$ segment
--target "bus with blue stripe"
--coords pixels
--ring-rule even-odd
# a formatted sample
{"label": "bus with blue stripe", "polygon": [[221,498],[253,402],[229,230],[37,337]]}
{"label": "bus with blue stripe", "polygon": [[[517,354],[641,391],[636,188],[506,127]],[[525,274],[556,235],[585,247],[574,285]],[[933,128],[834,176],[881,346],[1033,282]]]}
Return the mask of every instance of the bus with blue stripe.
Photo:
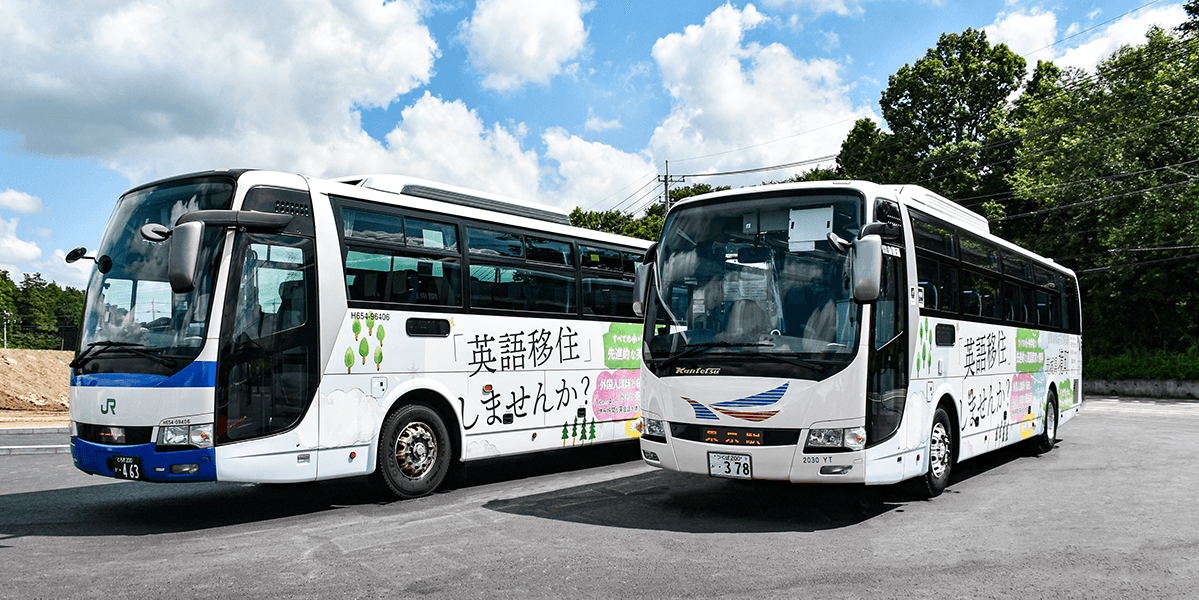
{"label": "bus with blue stripe", "polygon": [[93,475],[152,482],[225,481],[283,483],[365,475],[387,492],[406,499],[432,493],[451,469],[467,461],[637,439],[641,324],[632,313],[633,274],[649,242],[573,227],[563,210],[402,176],[380,175],[327,180],[260,170],[217,170],[174,177],[137,186],[120,197],[99,247],[91,257],[78,248],[67,260],[92,259],[79,351],[71,364],[71,447],[76,467]]}

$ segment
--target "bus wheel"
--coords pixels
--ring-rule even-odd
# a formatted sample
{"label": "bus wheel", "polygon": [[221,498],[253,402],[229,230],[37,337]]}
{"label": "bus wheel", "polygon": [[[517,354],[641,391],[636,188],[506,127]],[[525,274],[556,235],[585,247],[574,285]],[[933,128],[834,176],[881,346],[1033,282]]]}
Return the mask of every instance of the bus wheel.
{"label": "bus wheel", "polygon": [[929,498],[939,496],[947,487],[954,454],[951,424],[947,413],[943,408],[938,407],[933,418],[928,451],[929,467],[923,479],[920,491]]}
{"label": "bus wheel", "polygon": [[377,485],[404,499],[421,497],[434,491],[446,475],[452,454],[449,433],[440,415],[429,406],[422,404],[408,404],[393,411],[384,422],[379,439],[377,468],[370,480]]}
{"label": "bus wheel", "polygon": [[1043,433],[1035,438],[1034,447],[1036,453],[1041,454],[1048,452],[1053,449],[1056,442],[1056,433],[1059,419],[1056,395],[1051,391],[1046,402],[1045,425]]}

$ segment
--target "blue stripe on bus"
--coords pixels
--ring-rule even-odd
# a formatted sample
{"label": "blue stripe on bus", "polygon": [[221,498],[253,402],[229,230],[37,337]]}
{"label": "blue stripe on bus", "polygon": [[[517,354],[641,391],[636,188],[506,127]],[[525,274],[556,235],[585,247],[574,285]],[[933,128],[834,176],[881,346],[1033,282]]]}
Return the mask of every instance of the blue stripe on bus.
{"label": "blue stripe on bus", "polygon": [[216,363],[212,361],[195,361],[170,377],[161,375],[147,374],[119,373],[88,374],[72,377],[70,385],[82,387],[123,387],[144,388],[153,387],[166,388],[215,387],[216,375]]}
{"label": "blue stripe on bus", "polygon": [[[71,440],[71,451],[77,468],[87,473],[110,477],[115,476],[108,459],[114,456],[139,456],[144,480],[155,482],[183,482],[216,481],[215,452],[213,448],[185,450],[173,452],[156,452],[155,443],[132,445],[108,445],[89,442],[74,436]],[[176,464],[198,464],[200,469],[194,474],[170,474],[170,466]]]}

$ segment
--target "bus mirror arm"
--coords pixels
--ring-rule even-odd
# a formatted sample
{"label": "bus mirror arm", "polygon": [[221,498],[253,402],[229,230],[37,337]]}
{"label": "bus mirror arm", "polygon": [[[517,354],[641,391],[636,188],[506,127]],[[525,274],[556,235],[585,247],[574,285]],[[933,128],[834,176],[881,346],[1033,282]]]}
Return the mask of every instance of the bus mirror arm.
{"label": "bus mirror arm", "polygon": [[204,226],[237,227],[255,231],[281,231],[294,219],[292,215],[246,211],[222,210],[202,210],[185,213],[176,221],[174,230],[160,224],[145,224],[139,232],[148,241],[161,242],[171,239],[168,269],[168,278],[174,293],[186,293],[194,290],[195,274]]}
{"label": "bus mirror arm", "polygon": [[294,219],[293,215],[252,211],[218,210],[202,210],[185,213],[176,222],[176,227],[191,222],[201,222],[204,226],[237,227],[253,231],[281,231]]}
{"label": "bus mirror arm", "polygon": [[877,301],[880,295],[882,258],[882,240],[880,236],[875,234],[870,234],[861,237],[852,243],[852,258],[853,290],[854,299],[860,303],[871,303]]}

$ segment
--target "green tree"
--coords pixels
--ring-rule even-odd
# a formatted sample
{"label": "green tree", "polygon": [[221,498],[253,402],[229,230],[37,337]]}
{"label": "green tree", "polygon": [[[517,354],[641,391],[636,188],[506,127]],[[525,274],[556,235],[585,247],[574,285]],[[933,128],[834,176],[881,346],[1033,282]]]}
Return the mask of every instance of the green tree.
{"label": "green tree", "polygon": [[1177,28],[1179,32],[1193,36],[1199,35],[1199,0],[1190,0],[1183,6],[1188,16],[1188,20],[1183,23]]}
{"label": "green tree", "polygon": [[1019,90],[1026,71],[1026,62],[1003,44],[991,46],[982,30],[968,29],[960,34],[943,34],[934,48],[913,64],[906,64],[889,78],[888,86],[882,93],[879,104],[890,134],[865,120],[855,123],[837,162],[847,176],[881,182],[918,183],[951,198],[973,197],[1006,190],[1005,176],[1013,149],[1003,138],[1007,99]]}
{"label": "green tree", "polygon": [[1001,229],[1018,242],[1080,271],[1088,356],[1109,356],[1130,350],[1176,352],[1199,347],[1199,264],[1188,247],[1199,243],[1199,223],[1191,216],[1199,213],[1199,164],[1199,120],[1193,116],[1199,103],[1199,39],[1173,35],[1155,27],[1143,45],[1124,47],[1097,66],[1095,74],[1070,71],[1044,79],[1041,99],[1016,109],[1025,113],[1020,126],[1025,137],[1018,150],[1016,167],[1009,179],[1015,192]]}

